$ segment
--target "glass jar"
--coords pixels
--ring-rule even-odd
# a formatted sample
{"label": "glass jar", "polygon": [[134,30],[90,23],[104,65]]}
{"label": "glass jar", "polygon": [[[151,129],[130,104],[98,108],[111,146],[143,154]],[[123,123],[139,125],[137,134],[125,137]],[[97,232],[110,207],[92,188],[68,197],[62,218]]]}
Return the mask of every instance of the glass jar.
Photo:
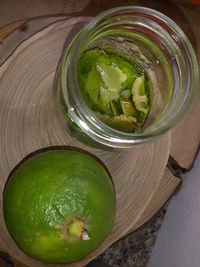
{"label": "glass jar", "polygon": [[[194,51],[189,41],[183,32],[171,19],[159,12],[148,8],[136,6],[128,6],[107,10],[96,17],[79,32],[69,46],[63,58],[59,69],[57,81],[58,87],[61,93],[61,101],[64,114],[67,122],[81,140],[85,136],[96,142],[110,147],[121,148],[131,147],[135,145],[151,140],[167,131],[180,119],[189,103],[197,85],[198,81],[198,65]],[[136,133],[129,133],[116,130],[105,124],[96,117],[92,110],[90,110],[84,100],[79,87],[77,72],[77,67],[78,61],[83,51],[101,44],[105,44],[116,51],[129,57],[139,64],[147,73],[152,85],[152,105],[150,113],[146,122],[142,130]]]}

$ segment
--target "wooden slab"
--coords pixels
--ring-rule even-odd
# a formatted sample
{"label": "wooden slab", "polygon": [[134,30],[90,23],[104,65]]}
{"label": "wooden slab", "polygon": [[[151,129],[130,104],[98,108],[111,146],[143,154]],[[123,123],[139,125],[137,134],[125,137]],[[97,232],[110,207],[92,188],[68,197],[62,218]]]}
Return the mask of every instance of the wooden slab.
{"label": "wooden slab", "polygon": [[0,134],[1,145],[0,154],[1,159],[0,172],[2,178],[0,183],[1,197],[1,216],[0,223],[2,231],[0,242],[0,248],[6,251],[19,260],[30,266],[46,266],[31,259],[18,250],[6,231],[3,219],[2,208],[2,193],[8,174],[12,169],[24,156],[37,149],[44,147],[55,145],[77,145],[90,151],[103,160],[109,169],[113,177],[117,194],[117,211],[116,222],[112,233],[97,251],[93,253],[82,262],[71,266],[82,266],[103,251],[111,244],[127,233],[139,219],[148,204],[151,200],[162,177],[167,161],[169,155],[170,141],[170,134],[166,135],[152,143],[141,146],[137,146],[131,150],[119,152],[113,151],[114,152],[92,149],[80,144],[75,139],[68,135],[64,127],[65,123],[62,113],[55,105],[55,99],[53,89],[53,84],[56,67],[57,67],[67,35],[74,31],[75,25],[80,27],[82,20],[84,24],[86,19],[75,18],[53,24],[45,29],[32,36],[21,44],[0,68],[0,117],[2,130]]}

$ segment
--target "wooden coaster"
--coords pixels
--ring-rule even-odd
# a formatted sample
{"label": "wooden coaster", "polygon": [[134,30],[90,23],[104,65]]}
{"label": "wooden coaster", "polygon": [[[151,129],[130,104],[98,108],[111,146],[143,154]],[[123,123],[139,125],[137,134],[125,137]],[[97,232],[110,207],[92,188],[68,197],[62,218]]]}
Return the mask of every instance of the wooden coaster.
{"label": "wooden coaster", "polygon": [[135,226],[154,195],[159,185],[162,178],[169,154],[170,144],[170,134],[166,135],[154,142],[140,146],[137,146],[133,149],[119,152],[115,151],[107,151],[90,148],[77,142],[75,138],[67,134],[66,130],[63,123],[64,118],[55,104],[55,100],[53,88],[54,75],[67,37],[74,31],[75,27],[79,27],[88,20],[84,18],[75,18],[55,23],[34,35],[23,42],[21,44],[0,68],[0,118],[1,122],[0,143],[0,156],[1,160],[0,169],[0,183],[1,197],[0,204],[1,212],[0,225],[2,233],[0,240],[0,248],[8,252],[15,258],[29,266],[44,266],[46,265],[33,260],[22,253],[15,245],[8,234],[3,220],[2,203],[2,194],[5,183],[9,173],[18,162],[28,154],[40,148],[57,145],[68,145],[79,146],[93,153],[103,161],[111,172],[116,187],[117,199],[117,212],[115,225],[112,233],[104,242],[99,249],[86,258],[79,264],[74,264],[70,266],[82,266],[103,251],[111,244],[123,236]]}

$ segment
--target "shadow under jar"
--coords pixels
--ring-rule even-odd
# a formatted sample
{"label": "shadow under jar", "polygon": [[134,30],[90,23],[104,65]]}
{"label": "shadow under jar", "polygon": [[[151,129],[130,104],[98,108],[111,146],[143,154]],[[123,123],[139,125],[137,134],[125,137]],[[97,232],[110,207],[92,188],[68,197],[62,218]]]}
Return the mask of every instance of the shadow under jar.
{"label": "shadow under jar", "polygon": [[[111,9],[102,13],[96,17],[79,32],[69,46],[62,59],[57,78],[57,84],[61,97],[60,102],[67,122],[80,139],[85,136],[98,143],[109,147],[120,148],[132,147],[136,144],[147,142],[164,133],[168,130],[180,119],[189,103],[197,85],[198,81],[198,65],[194,51],[189,41],[181,29],[169,18],[157,11],[147,8],[136,6],[129,6]],[[107,52],[123,58],[136,67],[145,78],[148,83],[149,97],[149,109],[142,126],[137,128],[133,132],[126,131],[122,131],[111,126],[103,121],[96,111],[89,107],[82,90],[79,79],[78,66],[80,59],[86,51],[93,51],[96,49],[103,53]],[[114,78],[118,79],[121,74],[116,72]],[[135,76],[133,82],[140,76]],[[105,74],[104,70],[101,75]],[[134,96],[130,95],[130,99]]]}

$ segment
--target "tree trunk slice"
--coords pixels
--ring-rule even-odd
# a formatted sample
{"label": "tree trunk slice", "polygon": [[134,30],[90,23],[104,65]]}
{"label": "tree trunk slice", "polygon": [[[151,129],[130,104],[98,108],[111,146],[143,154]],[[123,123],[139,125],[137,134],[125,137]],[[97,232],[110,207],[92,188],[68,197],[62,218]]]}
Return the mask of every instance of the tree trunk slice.
{"label": "tree trunk slice", "polygon": [[21,44],[0,68],[0,117],[2,130],[0,134],[1,145],[0,154],[1,161],[0,170],[0,175],[1,179],[0,183],[1,197],[0,205],[1,211],[0,226],[3,233],[0,238],[0,249],[6,251],[13,257],[29,266],[47,266],[33,260],[21,252],[15,245],[8,234],[3,220],[2,201],[2,194],[5,183],[8,176],[13,167],[28,154],[38,149],[50,146],[61,145],[69,145],[78,146],[88,150],[93,153],[104,162],[110,171],[115,183],[117,198],[117,212],[115,225],[112,233],[98,249],[79,264],[73,264],[69,266],[82,266],[101,253],[110,245],[131,230],[137,222],[154,195],[161,179],[168,159],[170,146],[170,134],[163,136],[154,142],[140,146],[136,146],[134,149],[120,152],[114,151],[107,151],[91,148],[79,143],[72,136],[68,135],[64,127],[65,121],[61,111],[56,108],[53,87],[54,76],[62,51],[67,35],[71,37],[72,29],[75,34],[74,27],[76,26],[78,30],[87,20],[86,18],[75,18],[55,23],[27,39]]}

